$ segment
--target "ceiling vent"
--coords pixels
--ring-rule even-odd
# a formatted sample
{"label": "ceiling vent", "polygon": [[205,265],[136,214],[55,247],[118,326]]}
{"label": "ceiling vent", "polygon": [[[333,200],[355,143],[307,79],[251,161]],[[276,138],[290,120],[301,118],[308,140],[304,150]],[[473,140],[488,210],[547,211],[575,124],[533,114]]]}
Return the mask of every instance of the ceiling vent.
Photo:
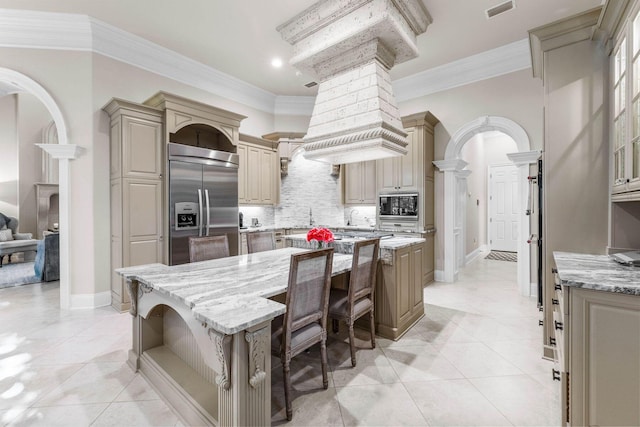
{"label": "ceiling vent", "polygon": [[504,2],[486,10],[485,12],[487,17],[487,19],[491,18],[515,8],[515,4],[514,0],[511,0]]}
{"label": "ceiling vent", "polygon": [[308,88],[311,88],[317,85],[317,82],[313,81],[312,82],[306,83],[304,86]]}

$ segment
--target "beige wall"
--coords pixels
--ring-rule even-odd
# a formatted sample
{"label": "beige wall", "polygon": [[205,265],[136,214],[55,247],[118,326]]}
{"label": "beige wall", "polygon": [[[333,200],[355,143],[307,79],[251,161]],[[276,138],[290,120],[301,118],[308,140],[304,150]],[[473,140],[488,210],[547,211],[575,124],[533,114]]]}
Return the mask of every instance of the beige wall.
{"label": "beige wall", "polygon": [[189,98],[248,116],[241,126],[241,132],[257,136],[273,131],[273,116],[140,69],[92,53],[82,52],[0,48],[0,66],[23,73],[43,86],[57,103],[67,124],[69,143],[81,146],[84,150],[78,159],[70,161],[69,168],[70,193],[69,197],[71,226],[69,230],[70,254],[70,293],[74,295],[97,294],[109,291],[109,247],[110,243],[109,216],[109,119],[101,109],[113,96],[136,102],[142,102],[161,90]]}
{"label": "beige wall", "polygon": [[17,113],[17,95],[7,95],[0,98],[0,212],[8,216],[18,217],[18,156]]}
{"label": "beige wall", "polygon": [[[533,78],[531,68],[470,84],[400,103],[399,108],[402,116],[423,111],[429,111],[441,121],[435,128],[435,160],[442,160],[451,137],[464,125],[474,120],[487,115],[507,118],[515,122],[523,128],[529,137],[532,150],[542,149],[543,133],[543,89],[541,80]],[[435,200],[436,228],[444,231],[443,216],[444,194],[443,173],[437,172],[435,176]],[[436,270],[443,270],[443,233],[438,231],[435,238]]]}

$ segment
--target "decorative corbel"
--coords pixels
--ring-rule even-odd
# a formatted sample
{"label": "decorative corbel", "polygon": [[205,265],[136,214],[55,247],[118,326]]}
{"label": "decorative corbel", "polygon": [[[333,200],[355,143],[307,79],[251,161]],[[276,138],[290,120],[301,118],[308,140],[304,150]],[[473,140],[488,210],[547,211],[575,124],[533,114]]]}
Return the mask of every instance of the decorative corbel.
{"label": "decorative corbel", "polygon": [[287,158],[282,157],[281,159],[280,157],[280,170],[281,176],[286,176],[288,173],[288,169],[289,159]]}
{"label": "decorative corbel", "polygon": [[249,345],[249,372],[251,376],[249,379],[249,383],[253,388],[257,388],[266,378],[266,374],[265,370],[266,365],[267,349],[270,345],[270,327],[265,327],[253,332],[245,332],[245,339]]}
{"label": "decorative corbel", "polygon": [[130,297],[130,306],[129,313],[134,317],[138,316],[137,315],[138,291],[139,286],[139,282],[136,280],[126,280],[127,289]]}
{"label": "decorative corbel", "polygon": [[221,371],[216,378],[216,384],[221,388],[225,390],[229,390],[231,383],[230,373],[231,349],[232,336],[228,335],[222,334],[210,328],[208,332],[209,337],[214,343],[216,351],[216,356],[221,367]]}

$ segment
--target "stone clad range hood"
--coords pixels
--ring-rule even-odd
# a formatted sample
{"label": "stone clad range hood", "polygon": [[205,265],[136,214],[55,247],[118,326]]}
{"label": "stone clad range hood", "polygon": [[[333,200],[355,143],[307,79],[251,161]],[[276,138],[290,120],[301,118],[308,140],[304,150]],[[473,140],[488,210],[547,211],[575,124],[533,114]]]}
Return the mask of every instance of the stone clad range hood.
{"label": "stone clad range hood", "polygon": [[317,79],[319,88],[307,133],[303,139],[306,158],[336,164],[378,159],[406,154],[406,134],[403,130],[392,88],[389,72],[393,65],[419,56],[415,38],[426,31],[431,19],[421,0],[322,0],[277,28],[284,40],[292,44],[294,50],[291,65]]}

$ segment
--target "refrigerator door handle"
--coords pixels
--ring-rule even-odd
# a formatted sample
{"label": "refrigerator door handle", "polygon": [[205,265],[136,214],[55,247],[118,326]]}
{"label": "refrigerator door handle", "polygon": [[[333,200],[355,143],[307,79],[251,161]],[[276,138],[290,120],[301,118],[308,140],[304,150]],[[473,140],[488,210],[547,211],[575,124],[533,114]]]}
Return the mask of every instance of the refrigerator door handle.
{"label": "refrigerator door handle", "polygon": [[199,216],[199,223],[198,225],[199,237],[202,237],[203,211],[202,194],[202,190],[198,188],[198,196]]}
{"label": "refrigerator door handle", "polygon": [[206,210],[207,214],[206,231],[205,235],[209,237],[210,221],[210,207],[209,194],[208,189],[205,189]]}

